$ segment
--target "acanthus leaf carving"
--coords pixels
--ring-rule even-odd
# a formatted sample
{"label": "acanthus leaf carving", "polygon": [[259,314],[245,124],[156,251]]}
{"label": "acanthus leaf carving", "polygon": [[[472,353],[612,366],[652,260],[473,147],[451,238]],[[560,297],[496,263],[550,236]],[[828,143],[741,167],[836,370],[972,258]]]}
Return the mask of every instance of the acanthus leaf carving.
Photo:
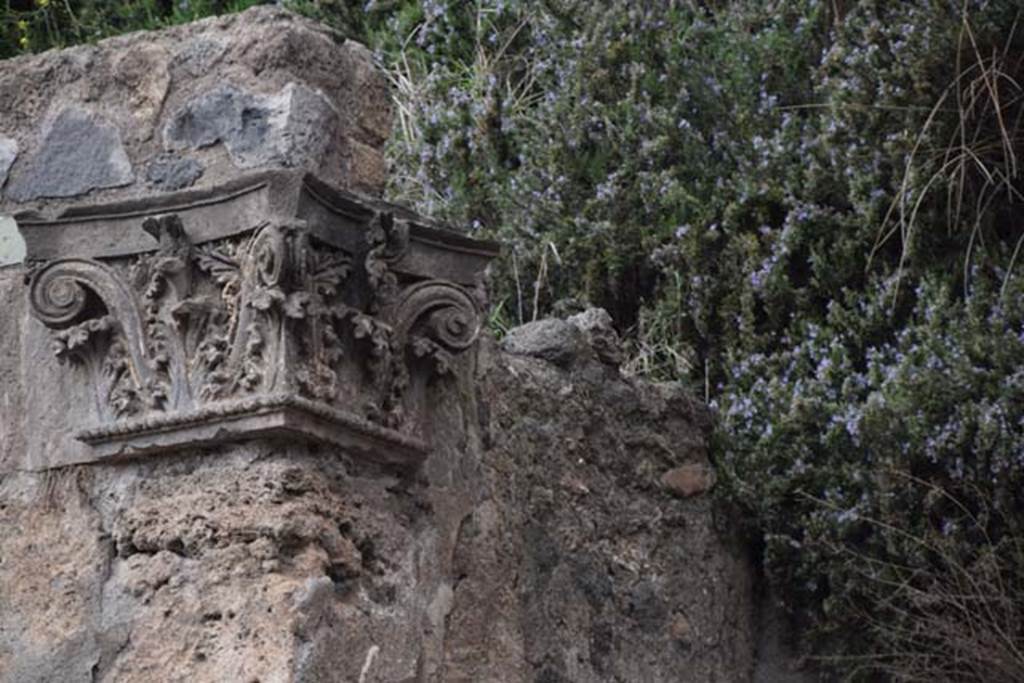
{"label": "acanthus leaf carving", "polygon": [[407,221],[395,219],[394,214],[387,212],[377,212],[371,220],[366,233],[370,248],[365,259],[364,264],[372,297],[370,306],[372,311],[376,313],[392,305],[397,300],[399,293],[399,280],[392,266],[404,256],[409,247],[409,226]]}
{"label": "acanthus leaf carving", "polygon": [[[320,419],[336,421],[340,413],[352,414],[352,424],[374,424],[374,440],[386,433],[416,439],[421,421],[412,417],[429,409],[421,392],[430,377],[459,371],[458,356],[474,345],[482,320],[472,290],[446,280],[431,280],[411,272],[403,260],[410,250],[410,221],[376,209],[366,219],[362,250],[350,251],[321,237],[301,220],[268,220],[248,230],[194,244],[187,229],[187,216],[172,213],[144,218],[140,227],[154,242],[152,249],[133,255],[98,258],[60,258],[39,263],[29,275],[31,311],[51,331],[53,350],[61,361],[83,369],[96,407],[96,423],[80,433],[87,442],[164,429],[271,409],[312,410]],[[269,396],[292,399],[266,401]]]}

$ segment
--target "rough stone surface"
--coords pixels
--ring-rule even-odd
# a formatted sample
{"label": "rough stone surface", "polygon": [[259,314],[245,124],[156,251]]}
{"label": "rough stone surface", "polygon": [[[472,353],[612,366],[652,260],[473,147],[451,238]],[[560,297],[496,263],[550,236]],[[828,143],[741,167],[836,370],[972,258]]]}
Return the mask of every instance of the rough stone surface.
{"label": "rough stone surface", "polygon": [[61,111],[43,135],[41,143],[21,172],[14,174],[5,194],[12,201],[23,202],[39,198],[75,197],[95,189],[119,187],[132,183],[134,178],[131,164],[126,154],[119,131],[102,117],[76,107],[70,107]]}
{"label": "rough stone surface", "polygon": [[[137,198],[155,190],[178,190],[191,174],[179,172],[194,165],[152,172],[165,182],[154,180],[148,168],[152,160],[170,152],[202,166],[204,175],[192,179],[198,188],[217,184],[236,176],[241,168],[295,167],[311,171],[339,187],[379,196],[385,181],[383,147],[390,131],[391,103],[387,82],[366,48],[280,8],[258,7],[244,12],[153,32],[134,33],[87,45],[6,60],[0,68],[0,140],[13,141],[18,152],[0,196],[0,212]],[[194,132],[213,137],[198,145],[187,144],[190,112],[199,117]],[[9,155],[0,143],[0,181]]]}
{"label": "rough stone surface", "polygon": [[[706,411],[677,386],[648,384],[624,378],[585,348],[569,368],[535,357],[506,354],[484,341],[475,375],[442,385],[431,415],[436,449],[413,477],[377,468],[336,450],[266,440],[106,465],[72,466],[40,475],[0,464],[0,650],[0,681],[446,681],[749,681],[754,665],[751,574],[742,552],[717,533],[709,497],[676,498],[658,480],[667,469],[705,461]],[[5,425],[27,389],[11,366],[20,363],[18,324],[0,328]],[[0,283],[6,306],[24,297],[20,268],[8,268]],[[20,435],[6,432],[0,455],[22,449]]]}
{"label": "rough stone surface", "polygon": [[683,497],[689,497],[707,492],[714,486],[716,479],[714,470],[709,466],[703,463],[691,463],[669,470],[662,475],[661,482],[668,490]]}
{"label": "rough stone surface", "polygon": [[682,501],[662,491],[657,478],[665,468],[689,462],[704,463],[708,413],[675,385],[655,385],[631,381],[591,357],[566,370],[537,358],[500,354],[484,366],[489,418],[484,459],[490,494],[461,525],[456,567],[466,577],[455,587],[447,649],[449,680],[642,681],[746,681],[753,660],[748,605],[750,587],[746,564],[714,530],[711,502],[707,498]]}
{"label": "rough stone surface", "polygon": [[147,166],[146,179],[157,189],[170,191],[183,189],[192,186],[202,175],[204,169],[198,161],[190,158],[182,158],[171,155],[162,155],[155,159]]}
{"label": "rough stone surface", "polygon": [[22,348],[25,329],[26,288],[24,284],[24,267],[16,265],[0,266],[0,482],[6,472],[10,472],[18,467],[26,450],[26,436],[23,422],[25,393],[24,370],[22,364]]}
{"label": "rough stone surface", "polygon": [[569,365],[589,351],[585,336],[579,327],[565,320],[551,318],[531,322],[511,330],[502,341],[502,349],[513,355],[529,356],[549,361],[558,365],[565,366]]}
{"label": "rough stone surface", "polygon": [[2,189],[7,179],[9,171],[15,160],[18,154],[18,146],[16,141],[11,138],[0,136],[0,189]]}
{"label": "rough stone surface", "polygon": [[599,308],[589,308],[579,313],[568,317],[568,321],[580,329],[585,335],[601,361],[618,368],[623,360],[623,355],[619,337],[614,327],[612,318],[606,310]]}
{"label": "rough stone surface", "polygon": [[17,225],[12,218],[0,215],[0,267],[11,264],[18,263],[23,260],[25,256],[26,246],[24,240],[18,230]]}
{"label": "rough stone surface", "polygon": [[324,95],[303,86],[290,83],[279,93],[265,97],[241,91],[231,86],[224,86],[200,95],[174,114],[167,126],[164,137],[168,148],[198,150],[222,142],[236,166],[245,169],[267,166],[300,167],[308,160],[315,160],[325,153],[332,133],[337,127],[336,115]]}

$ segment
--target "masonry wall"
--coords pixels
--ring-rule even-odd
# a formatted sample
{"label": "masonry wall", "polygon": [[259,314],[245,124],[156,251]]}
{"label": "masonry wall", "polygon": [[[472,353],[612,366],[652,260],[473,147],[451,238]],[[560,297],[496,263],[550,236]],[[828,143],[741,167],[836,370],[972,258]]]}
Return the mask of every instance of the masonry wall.
{"label": "masonry wall", "polygon": [[61,206],[129,199],[192,188],[208,187],[232,179],[245,169],[272,168],[304,168],[341,187],[379,196],[386,176],[382,147],[391,127],[391,105],[385,77],[375,68],[368,50],[295,15],[271,8],[258,8],[247,13],[213,18],[157,32],[128,34],[88,45],[0,61],[0,212],[55,209]]}
{"label": "masonry wall", "polygon": [[[552,339],[531,329],[512,355],[485,341],[476,376],[477,402],[467,407],[463,388],[453,387],[434,418],[446,433],[418,476],[406,481],[329,450],[276,442],[253,442],[126,463],[29,472],[15,468],[21,435],[4,430],[0,507],[0,681],[224,681],[466,681],[745,680],[753,666],[751,578],[743,553],[717,534],[709,496],[682,497],[663,477],[683,465],[705,465],[706,412],[677,387],[626,381],[592,349],[584,334],[569,323],[557,323],[565,339]],[[3,326],[4,425],[9,425],[32,371],[20,365],[16,326]],[[7,268],[2,281],[6,316],[25,296],[18,268]]]}
{"label": "masonry wall", "polygon": [[[468,410],[455,387],[435,418],[451,433],[415,478],[406,481],[361,465],[343,453],[279,442],[254,442],[115,465],[88,465],[41,472],[6,470],[0,477],[0,678],[9,681],[613,681],[735,681],[748,679],[753,665],[751,578],[743,553],[717,535],[710,500],[705,494],[686,498],[662,482],[664,473],[687,464],[704,464],[704,410],[676,388],[625,381],[584,346],[568,368],[534,356],[503,354],[488,341],[477,374],[479,403]],[[5,406],[17,410],[19,389],[9,350],[3,360]],[[9,269],[3,284],[8,305],[22,292]],[[5,463],[15,459],[19,435],[5,433]]]}
{"label": "masonry wall", "polygon": [[[432,381],[428,419],[432,450],[414,470],[382,466],[343,449],[294,439],[254,438],[125,459],[66,466],[59,452],[27,457],[31,444],[47,443],[31,408],[70,400],[60,383],[73,381],[47,348],[43,326],[29,312],[25,265],[0,269],[0,681],[360,681],[743,681],[754,672],[753,579],[743,548],[732,545],[708,493],[715,480],[706,458],[709,413],[679,387],[625,379],[618,370],[620,351],[606,315],[594,309],[569,320],[540,321],[514,331],[499,345],[484,333],[458,372]],[[278,10],[258,9],[149,36],[135,35],[0,65],[0,134],[16,152],[0,179],[6,209],[51,215],[69,205],[133,199],[218,183],[250,168],[308,167],[343,188],[380,192],[387,96],[364,51]],[[65,137],[88,129],[106,153],[84,173],[62,172],[84,162]]]}

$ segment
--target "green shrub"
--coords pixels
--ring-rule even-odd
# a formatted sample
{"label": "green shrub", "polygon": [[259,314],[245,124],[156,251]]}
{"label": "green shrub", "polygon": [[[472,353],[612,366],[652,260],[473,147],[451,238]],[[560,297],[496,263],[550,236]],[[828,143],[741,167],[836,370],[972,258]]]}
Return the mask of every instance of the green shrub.
{"label": "green shrub", "polygon": [[[885,288],[831,306],[825,322],[804,324],[799,342],[782,352],[741,356],[730,365],[728,398],[721,414],[720,459],[732,497],[749,510],[764,535],[764,566],[775,585],[785,587],[789,605],[803,616],[821,652],[869,655],[900,652],[887,632],[864,631],[865,617],[896,629],[900,613],[911,612],[904,595],[890,596],[879,582],[884,579],[896,587],[901,582],[875,574],[881,570],[943,576],[939,562],[968,567],[1004,547],[1016,547],[1024,538],[1024,381],[1024,307],[1018,282],[1000,298],[997,281],[987,284],[979,277],[966,303],[937,277],[926,280],[917,293],[918,302],[894,340],[863,346],[891,317]],[[996,552],[1006,564],[999,569],[1018,585],[1024,556]],[[918,539],[940,538],[946,556],[939,558]],[[982,676],[957,680],[996,680]]]}
{"label": "green shrub", "polygon": [[[1021,142],[1021,10],[1016,2],[723,2],[714,10],[678,3],[421,3],[391,22],[392,34],[403,40],[384,50],[404,110],[391,153],[399,170],[392,193],[506,242],[509,252],[494,291],[505,312],[523,321],[549,310],[563,297],[603,304],[631,334],[638,354],[631,366],[684,376],[721,410],[715,455],[725,475],[723,493],[742,510],[764,545],[764,570],[803,625],[809,647],[839,672],[913,677],[914,667],[896,655],[909,643],[865,616],[882,614],[893,629],[926,616],[871,568],[912,571],[925,591],[955,585],[954,567],[973,567],[992,555],[1003,559],[996,576],[1021,575],[1020,554],[1000,552],[1019,543],[1024,438],[1014,359],[1022,357],[1017,254],[1022,236],[1012,216],[1022,188],[1016,162]],[[992,668],[936,668],[961,680],[995,680]],[[969,524],[961,510],[933,502],[955,500],[978,519]],[[921,550],[938,533],[944,555]],[[952,662],[963,649],[939,643]]]}

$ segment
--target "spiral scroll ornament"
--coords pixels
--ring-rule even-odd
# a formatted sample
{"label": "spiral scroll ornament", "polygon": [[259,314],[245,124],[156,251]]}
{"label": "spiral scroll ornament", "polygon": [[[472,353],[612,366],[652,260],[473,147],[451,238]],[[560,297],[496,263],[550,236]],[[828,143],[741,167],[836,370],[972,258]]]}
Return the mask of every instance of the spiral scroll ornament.
{"label": "spiral scroll ornament", "polygon": [[46,265],[32,277],[29,296],[34,315],[50,329],[63,329],[83,320],[89,313],[91,274],[97,269],[106,269],[102,264],[83,260],[65,260]]}
{"label": "spiral scroll ornament", "polygon": [[151,367],[146,340],[146,331],[133,294],[111,268],[99,261],[73,258],[54,261],[42,267],[31,276],[29,299],[33,315],[58,335],[76,331],[91,332],[116,326],[120,331],[124,348],[131,362],[135,375],[144,387],[152,383]]}
{"label": "spiral scroll ornament", "polygon": [[257,234],[250,248],[251,259],[258,279],[258,284],[267,287],[275,287],[281,284],[286,272],[287,253],[287,244],[285,234],[276,226],[268,226]]}
{"label": "spiral scroll ornament", "polygon": [[481,317],[474,299],[460,287],[448,281],[434,280],[419,283],[406,290],[395,310],[394,318],[399,339],[407,341],[414,332],[435,342],[448,351],[459,352],[466,350],[477,340],[481,327]]}

